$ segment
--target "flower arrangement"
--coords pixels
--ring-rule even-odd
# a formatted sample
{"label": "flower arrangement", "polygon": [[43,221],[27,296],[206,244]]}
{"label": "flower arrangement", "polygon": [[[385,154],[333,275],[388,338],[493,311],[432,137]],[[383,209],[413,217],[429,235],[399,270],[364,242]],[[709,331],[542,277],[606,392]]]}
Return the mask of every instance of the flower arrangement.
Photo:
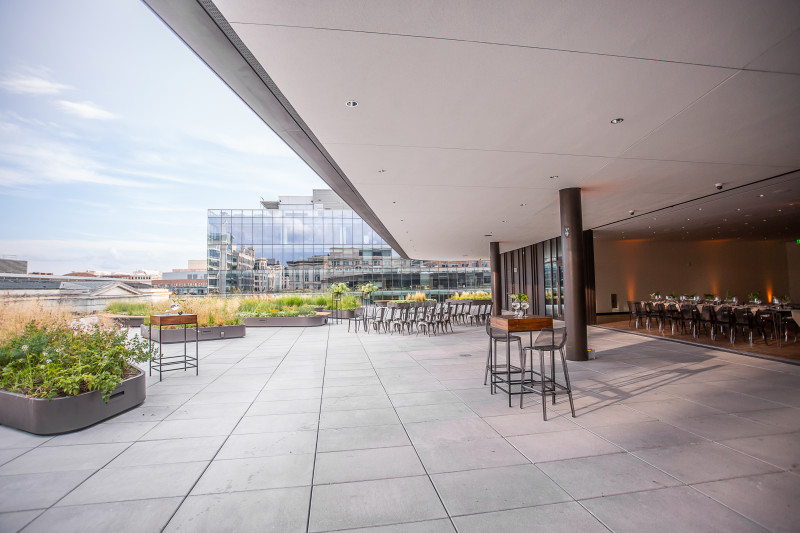
{"label": "flower arrangement", "polygon": [[349,289],[346,283],[333,283],[330,287],[330,291],[334,297],[343,295]]}
{"label": "flower arrangement", "polygon": [[138,372],[130,363],[148,361],[154,354],[154,349],[149,349],[147,341],[141,338],[128,338],[127,332],[97,324],[87,328],[65,322],[59,322],[48,325],[38,325],[34,322],[28,322],[22,331],[0,344],[0,388],[38,398],[51,399],[57,397],[71,396],[94,390],[101,391],[103,400],[107,402],[112,392],[124,378],[134,375]]}
{"label": "flower arrangement", "polygon": [[367,282],[359,287],[357,290],[362,293],[364,297],[368,297],[370,295],[374,292],[378,290],[378,286],[371,282]]}
{"label": "flower arrangement", "polygon": [[521,303],[521,302],[525,301],[529,301],[529,297],[526,294],[522,293],[512,293],[508,295],[510,296],[512,300],[515,300]]}

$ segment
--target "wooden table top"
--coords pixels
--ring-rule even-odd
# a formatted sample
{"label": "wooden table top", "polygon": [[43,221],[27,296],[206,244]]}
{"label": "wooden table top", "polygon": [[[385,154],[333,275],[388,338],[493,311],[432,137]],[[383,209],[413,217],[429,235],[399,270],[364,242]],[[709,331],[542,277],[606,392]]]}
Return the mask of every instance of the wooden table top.
{"label": "wooden table top", "polygon": [[548,328],[553,328],[553,318],[542,316],[528,316],[524,318],[515,318],[512,316],[491,316],[490,326],[495,329],[512,332],[531,331],[536,331]]}
{"label": "wooden table top", "polygon": [[197,324],[197,314],[184,314],[180,315],[150,315],[150,324],[158,326],[174,325],[193,324]]}

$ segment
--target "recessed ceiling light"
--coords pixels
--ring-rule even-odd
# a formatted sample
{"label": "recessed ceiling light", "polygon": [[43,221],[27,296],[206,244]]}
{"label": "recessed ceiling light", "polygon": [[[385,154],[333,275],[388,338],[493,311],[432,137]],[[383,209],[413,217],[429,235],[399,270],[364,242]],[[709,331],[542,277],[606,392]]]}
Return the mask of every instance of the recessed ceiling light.
{"label": "recessed ceiling light", "polygon": [[737,208],[737,211],[741,211],[741,208]]}
{"label": "recessed ceiling light", "polygon": [[550,179],[557,179],[560,177],[557,175],[552,175],[554,176],[550,176]]}
{"label": "recessed ceiling light", "polygon": [[611,124],[618,124],[624,121],[624,119],[622,118],[616,118],[612,120],[611,119]]}
{"label": "recessed ceiling light", "polygon": [[352,108],[355,107],[356,107],[360,104],[357,101],[353,100],[348,100],[345,105]]}
{"label": "recessed ceiling light", "polygon": [[520,207],[524,207],[528,204],[525,203],[522,203],[521,202]]}
{"label": "recessed ceiling light", "polygon": [[759,197],[762,198],[764,197],[764,194],[760,194]]}
{"label": "recessed ceiling light", "polygon": [[702,208],[697,208],[698,211],[702,211]]}
{"label": "recessed ceiling light", "polygon": [[385,173],[386,171],[385,169],[382,169],[378,170],[378,173]]}

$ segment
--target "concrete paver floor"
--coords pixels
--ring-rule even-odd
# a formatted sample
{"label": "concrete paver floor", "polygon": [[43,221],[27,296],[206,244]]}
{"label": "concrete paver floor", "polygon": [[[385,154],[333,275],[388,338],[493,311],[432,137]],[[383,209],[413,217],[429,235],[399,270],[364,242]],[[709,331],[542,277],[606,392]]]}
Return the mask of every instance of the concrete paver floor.
{"label": "concrete paver floor", "polygon": [[596,361],[569,363],[578,417],[572,419],[565,396],[547,410],[550,420],[543,422],[540,399],[527,394],[524,410],[482,384],[487,341],[484,329],[456,326],[454,333],[432,337],[348,333],[343,325],[314,328],[249,328],[246,338],[201,343],[200,376],[180,371],[149,379],[145,404],[86,430],[54,437],[38,437],[0,426],[0,531],[133,531],[418,532],[527,532],[541,526],[551,531],[798,531],[800,482],[800,367],[592,327],[589,342],[599,355]]}

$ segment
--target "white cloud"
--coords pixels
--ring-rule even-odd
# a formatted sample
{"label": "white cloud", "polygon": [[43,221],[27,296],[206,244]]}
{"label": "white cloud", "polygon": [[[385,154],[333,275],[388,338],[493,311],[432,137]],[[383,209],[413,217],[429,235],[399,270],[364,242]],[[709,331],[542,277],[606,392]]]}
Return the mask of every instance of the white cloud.
{"label": "white cloud", "polygon": [[23,74],[17,74],[0,79],[0,87],[10,92],[20,94],[42,95],[59,94],[61,91],[73,88],[70,86],[47,80],[36,76]]}
{"label": "white cloud", "polygon": [[81,118],[97,120],[106,120],[118,118],[117,116],[101,108],[90,102],[74,102],[63,100],[56,101],[63,111]]}

